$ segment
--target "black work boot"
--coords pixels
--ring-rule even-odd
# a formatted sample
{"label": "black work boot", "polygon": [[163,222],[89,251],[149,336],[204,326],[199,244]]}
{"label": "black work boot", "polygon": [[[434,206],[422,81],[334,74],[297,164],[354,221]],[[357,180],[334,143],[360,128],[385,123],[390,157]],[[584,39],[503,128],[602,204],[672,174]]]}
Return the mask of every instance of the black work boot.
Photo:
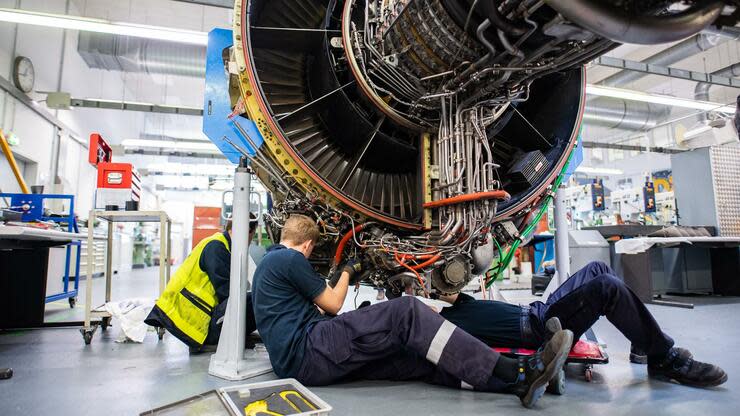
{"label": "black work boot", "polygon": [[[648,364],[648,353],[633,345],[632,344],[629,359],[631,363],[638,364]],[[693,358],[693,355],[688,350],[678,347],[673,347],[678,351],[679,355],[683,355],[689,358]]]}
{"label": "black work boot", "polygon": [[629,361],[634,364],[643,364],[643,365],[648,363],[648,358],[647,353],[636,346],[632,345],[630,350]]}
{"label": "black work boot", "polygon": [[512,389],[514,394],[520,397],[522,404],[527,408],[532,408],[543,395],[550,380],[554,378],[563,367],[573,342],[573,333],[568,330],[560,330],[554,334],[550,340],[534,355],[529,357],[520,357],[519,362],[519,376],[515,385]]}
{"label": "black work boot", "polygon": [[721,385],[727,381],[728,377],[724,370],[714,365],[694,360],[690,352],[684,349],[673,347],[669,352],[664,359],[659,362],[648,361],[648,373],[650,377],[666,381],[674,381],[680,384],[697,387],[711,387]]}

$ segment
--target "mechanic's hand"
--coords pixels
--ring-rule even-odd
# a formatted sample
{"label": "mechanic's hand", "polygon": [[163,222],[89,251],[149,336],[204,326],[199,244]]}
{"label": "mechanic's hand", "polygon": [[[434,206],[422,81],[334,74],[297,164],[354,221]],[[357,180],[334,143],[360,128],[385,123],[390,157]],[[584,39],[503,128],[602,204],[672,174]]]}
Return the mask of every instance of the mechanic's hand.
{"label": "mechanic's hand", "polygon": [[360,262],[356,259],[352,259],[347,262],[343,268],[342,272],[348,273],[349,277],[349,282],[350,286],[359,283],[359,274],[362,270],[362,266]]}

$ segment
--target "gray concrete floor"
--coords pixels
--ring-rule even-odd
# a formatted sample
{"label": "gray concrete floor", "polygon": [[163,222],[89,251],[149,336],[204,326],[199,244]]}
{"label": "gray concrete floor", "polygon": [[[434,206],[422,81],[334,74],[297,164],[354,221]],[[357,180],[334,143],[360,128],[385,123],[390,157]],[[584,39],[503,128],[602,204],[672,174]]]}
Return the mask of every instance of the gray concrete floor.
{"label": "gray concrete floor", "polygon": [[[16,373],[11,380],[0,381],[0,415],[127,415],[134,414],[216,388],[234,384],[207,375],[209,355],[190,356],[186,347],[170,335],[160,342],[152,331],[143,344],[120,344],[115,342],[120,330],[114,321],[114,327],[104,333],[97,332],[91,345],[85,346],[77,328],[0,332],[0,367],[12,367]],[[699,305],[693,310],[656,306],[649,306],[666,331],[676,338],[678,345],[690,348],[697,359],[715,362],[729,371],[730,379],[723,387],[712,389],[696,389],[649,380],[644,366],[631,365],[628,361],[629,344],[608,322],[601,320],[595,327],[611,358],[610,365],[596,367],[593,383],[583,381],[581,368],[576,365],[569,366],[566,396],[544,396],[539,406],[543,413],[561,415],[736,415],[740,404],[740,361],[737,350],[740,345],[740,298],[690,298]],[[517,399],[511,396],[458,391],[416,382],[405,383],[359,382],[311,390],[333,406],[335,415],[366,415],[535,414],[521,407]],[[118,275],[114,279],[114,298],[152,296],[156,290],[156,268]],[[79,319],[83,312],[82,304],[71,311],[64,301],[47,307],[47,319],[51,321]],[[527,292],[507,292],[506,296],[517,302],[529,301]],[[95,279],[95,298],[102,302],[100,279]],[[358,301],[376,296],[374,291],[361,291]],[[351,307],[354,299],[351,293],[346,306]],[[263,376],[253,381],[271,379],[275,376]]]}

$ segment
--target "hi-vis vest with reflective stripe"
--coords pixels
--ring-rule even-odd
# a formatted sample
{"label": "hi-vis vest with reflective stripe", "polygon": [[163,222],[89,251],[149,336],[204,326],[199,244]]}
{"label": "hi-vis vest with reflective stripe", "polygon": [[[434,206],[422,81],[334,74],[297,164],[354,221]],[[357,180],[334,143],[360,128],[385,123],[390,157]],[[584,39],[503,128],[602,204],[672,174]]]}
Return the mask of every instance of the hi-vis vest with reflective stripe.
{"label": "hi-vis vest with reflective stripe", "polygon": [[206,245],[213,241],[220,241],[225,245],[226,249],[230,251],[229,243],[223,233],[219,232],[201,241],[193,250],[176,272],[168,284],[164,292],[157,301],[156,304],[178,329],[198,344],[202,345],[207,337],[212,312],[218,301],[215,290],[208,276],[200,267],[200,257]]}

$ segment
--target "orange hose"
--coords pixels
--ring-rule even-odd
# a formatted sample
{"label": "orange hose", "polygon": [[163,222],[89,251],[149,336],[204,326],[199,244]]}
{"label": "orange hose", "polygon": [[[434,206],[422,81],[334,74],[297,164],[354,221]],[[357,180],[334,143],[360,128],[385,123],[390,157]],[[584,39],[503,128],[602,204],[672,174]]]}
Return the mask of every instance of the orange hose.
{"label": "orange hose", "polygon": [[441,255],[435,255],[426,261],[415,266],[412,266],[412,269],[417,270],[423,269],[423,268],[433,264],[438,261],[441,257]]}
{"label": "orange hose", "polygon": [[434,257],[436,255],[432,254],[423,254],[419,255],[405,254],[399,254],[399,257],[405,260],[410,259],[415,259],[419,260],[424,259],[429,259]]}
{"label": "orange hose", "polygon": [[423,280],[418,272],[408,265],[401,259],[397,253],[394,254],[395,259],[400,265],[409,270],[416,275],[417,279],[419,282],[421,286],[421,288],[425,288],[424,280]]}
{"label": "orange hose", "polygon": [[344,235],[337,247],[334,258],[334,265],[338,265],[341,261],[343,252],[347,244],[352,237],[354,233],[360,232],[365,228],[366,224],[362,224],[355,227]]}
{"label": "orange hose", "polygon": [[511,198],[510,194],[508,192],[500,190],[501,191],[493,191],[461,195],[441,200],[428,202],[423,205],[423,208],[429,209],[475,201],[496,199],[499,200],[507,200]]}

